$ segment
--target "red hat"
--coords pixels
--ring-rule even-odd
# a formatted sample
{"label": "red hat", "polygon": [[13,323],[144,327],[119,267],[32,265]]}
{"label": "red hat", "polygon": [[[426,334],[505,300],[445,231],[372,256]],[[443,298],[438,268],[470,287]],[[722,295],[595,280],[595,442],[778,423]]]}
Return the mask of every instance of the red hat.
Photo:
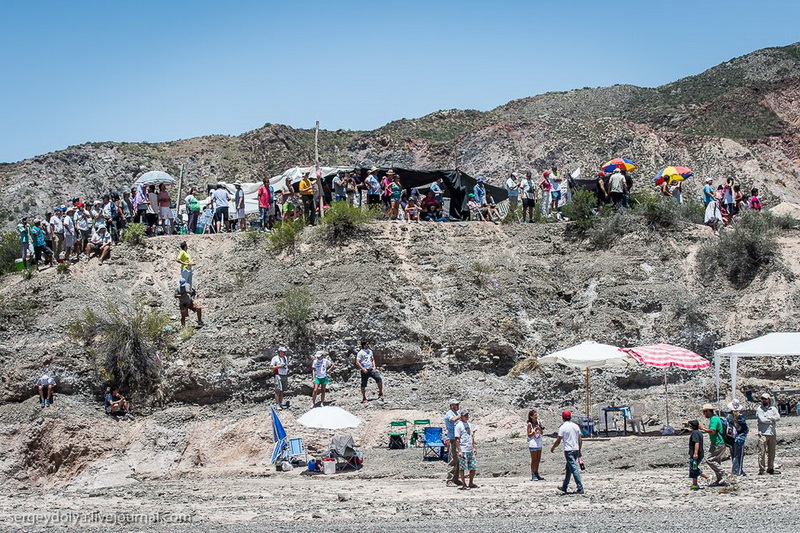
{"label": "red hat", "polygon": [[545,176],[547,176],[551,173],[548,171],[544,171],[543,174]]}
{"label": "red hat", "polygon": [[76,203],[77,207],[84,207],[84,203],[77,203],[77,205]]}
{"label": "red hat", "polygon": [[571,417],[571,411],[567,410],[564,410],[562,413],[562,418],[565,419],[570,419]]}
{"label": "red hat", "polygon": [[599,177],[603,177],[605,176],[605,172],[603,171],[599,171],[598,174]]}

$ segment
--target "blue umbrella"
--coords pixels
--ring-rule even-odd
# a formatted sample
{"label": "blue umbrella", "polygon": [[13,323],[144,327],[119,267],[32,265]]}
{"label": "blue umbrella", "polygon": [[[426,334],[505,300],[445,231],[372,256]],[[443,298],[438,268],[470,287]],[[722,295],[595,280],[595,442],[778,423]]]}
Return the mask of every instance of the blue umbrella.
{"label": "blue umbrella", "polygon": [[284,457],[287,446],[287,434],[274,408],[271,408],[272,419],[273,439],[275,443],[272,455],[271,462],[273,465],[279,458]]}

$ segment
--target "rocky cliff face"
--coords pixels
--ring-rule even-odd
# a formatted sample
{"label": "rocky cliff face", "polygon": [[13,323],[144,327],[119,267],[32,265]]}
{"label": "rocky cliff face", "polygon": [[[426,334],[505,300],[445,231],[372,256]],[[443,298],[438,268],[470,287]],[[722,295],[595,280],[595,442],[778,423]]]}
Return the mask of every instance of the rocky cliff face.
{"label": "rocky cliff face", "polygon": [[[640,164],[639,180],[644,187],[659,168],[672,163],[691,167],[698,176],[724,177],[735,176],[747,187],[755,184],[769,197],[800,202],[800,42],[789,46],[762,50],[728,61],[703,73],[652,89],[624,85],[547,94],[514,101],[488,112],[451,110],[433,113],[416,120],[398,120],[372,132],[321,131],[320,154],[324,163],[359,166],[376,165],[426,169],[455,167],[497,183],[513,170],[542,170],[554,164],[569,171],[580,166],[589,176],[601,162],[616,156],[627,156]],[[184,164],[188,183],[258,179],[313,160],[313,131],[271,124],[235,137],[213,136],[162,143],[90,143],[0,167],[0,216],[6,224],[20,215],[34,213],[78,195],[91,197],[109,188],[126,189],[141,171],[157,169],[175,173]]]}

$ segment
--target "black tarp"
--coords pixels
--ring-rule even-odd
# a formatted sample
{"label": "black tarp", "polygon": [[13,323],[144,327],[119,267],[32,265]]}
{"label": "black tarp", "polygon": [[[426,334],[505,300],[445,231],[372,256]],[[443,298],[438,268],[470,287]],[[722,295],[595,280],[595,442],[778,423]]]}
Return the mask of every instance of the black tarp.
{"label": "black tarp", "polygon": [[[444,170],[422,171],[393,167],[394,172],[400,176],[401,185],[405,188],[413,188],[424,187],[442,178],[445,195],[451,199],[449,218],[460,220],[468,217],[468,195],[477,183],[476,179],[459,170]],[[486,188],[497,204],[508,197],[506,189],[485,184]],[[371,173],[369,168],[356,169],[360,174],[362,181]],[[378,168],[377,174],[381,180],[390,168]]]}

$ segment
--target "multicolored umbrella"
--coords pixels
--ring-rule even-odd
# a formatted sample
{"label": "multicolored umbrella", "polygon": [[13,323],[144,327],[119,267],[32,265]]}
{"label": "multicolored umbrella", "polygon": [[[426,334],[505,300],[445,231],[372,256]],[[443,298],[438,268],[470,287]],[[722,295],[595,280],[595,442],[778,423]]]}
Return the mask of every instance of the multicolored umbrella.
{"label": "multicolored umbrella", "polygon": [[656,185],[661,185],[667,178],[670,182],[677,181],[682,181],[693,176],[693,172],[689,168],[678,166],[669,166],[660,170],[656,176],[653,179]]}
{"label": "multicolored umbrella", "polygon": [[634,170],[639,167],[633,162],[627,159],[623,158],[615,158],[602,165],[601,169],[607,173],[611,173],[616,169],[620,169],[629,172]]}
{"label": "multicolored umbrella", "polygon": [[663,343],[662,344],[643,346],[631,348],[620,348],[620,350],[626,353],[644,365],[661,368],[665,369],[664,376],[666,414],[666,425],[669,425],[667,369],[671,367],[676,367],[689,370],[696,370],[710,367],[710,362],[701,356],[689,350],[671,345]]}

